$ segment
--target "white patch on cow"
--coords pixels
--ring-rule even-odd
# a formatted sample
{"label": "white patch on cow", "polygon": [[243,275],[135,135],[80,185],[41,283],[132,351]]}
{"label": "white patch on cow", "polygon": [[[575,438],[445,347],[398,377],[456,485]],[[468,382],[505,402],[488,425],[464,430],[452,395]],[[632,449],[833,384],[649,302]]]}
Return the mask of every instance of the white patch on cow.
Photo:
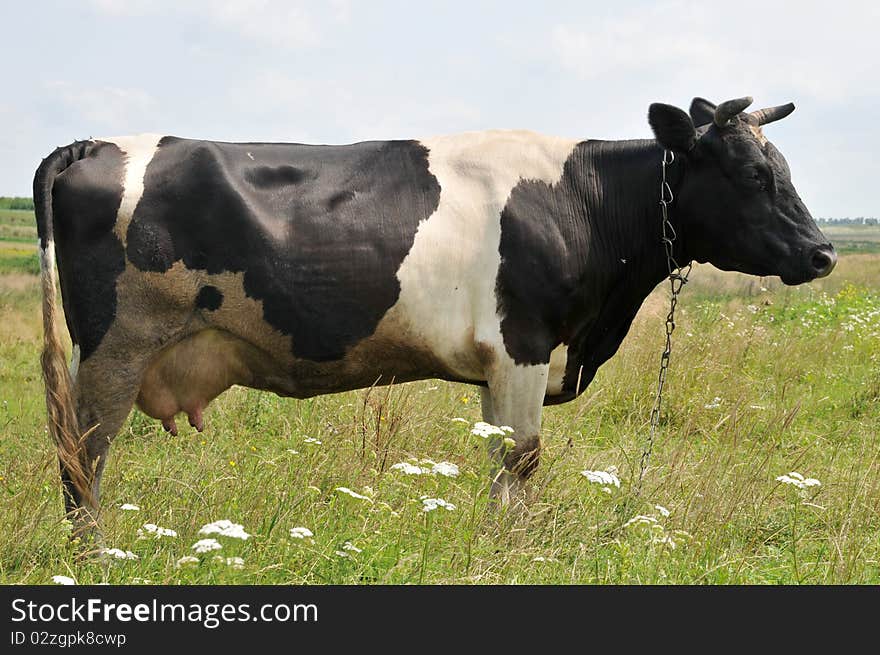
{"label": "white patch on cow", "polygon": [[567,364],[567,346],[563,344],[559,344],[551,353],[546,392],[549,396],[559,395],[562,391],[563,381]]}
{"label": "white patch on cow", "polygon": [[77,376],[81,358],[81,352],[80,347],[76,344],[73,345],[71,361],[69,369],[71,380],[75,382]]}
{"label": "white patch on cow", "polygon": [[140,134],[140,135],[95,139],[99,141],[114,143],[122,152],[125,159],[125,171],[123,181],[123,193],[115,226],[115,231],[122,244],[126,245],[128,227],[136,207],[144,192],[144,176],[148,165],[154,155],[163,136],[155,134]]}
{"label": "white patch on cow", "polygon": [[40,254],[40,263],[41,275],[45,276],[53,271],[55,266],[55,248],[53,239],[49,238],[47,241],[47,246],[44,248],[38,243]]}
{"label": "white patch on cow", "polygon": [[393,311],[428,350],[454,372],[468,379],[487,380],[485,352],[492,352],[496,359],[508,360],[501,333],[495,289],[500,262],[501,212],[513,189],[520,180],[537,180],[553,185],[561,179],[564,165],[578,141],[545,136],[525,131],[487,131],[424,139],[420,142],[429,149],[429,168],[441,187],[440,203],[434,213],[420,224],[411,249],[397,271],[402,290]]}

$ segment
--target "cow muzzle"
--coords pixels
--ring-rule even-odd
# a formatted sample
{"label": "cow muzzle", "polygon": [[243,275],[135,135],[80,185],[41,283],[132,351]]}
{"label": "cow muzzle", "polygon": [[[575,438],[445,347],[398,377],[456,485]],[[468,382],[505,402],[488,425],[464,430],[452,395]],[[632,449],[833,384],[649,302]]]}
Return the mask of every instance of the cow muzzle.
{"label": "cow muzzle", "polygon": [[815,278],[820,278],[828,276],[832,272],[836,265],[838,258],[833,246],[829,245],[819,247],[811,254],[810,263]]}

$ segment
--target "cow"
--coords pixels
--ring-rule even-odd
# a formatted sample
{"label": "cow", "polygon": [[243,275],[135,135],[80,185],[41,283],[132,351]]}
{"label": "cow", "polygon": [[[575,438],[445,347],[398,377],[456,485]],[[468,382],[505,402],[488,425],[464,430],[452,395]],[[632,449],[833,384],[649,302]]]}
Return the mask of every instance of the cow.
{"label": "cow", "polygon": [[[484,421],[511,427],[514,446],[489,446],[496,468],[492,493],[507,502],[538,465],[542,406],[575,400],[620,345],[644,299],[668,273],[658,208],[661,162],[670,150],[669,183],[674,196],[668,219],[676,234],[673,257],[798,284],[830,274],[838,257],[795,191],[785,158],[763,135],[762,126],[789,115],[793,104],[747,112],[751,97],[713,104],[697,97],[688,112],[657,102],[647,112],[654,140],[607,141],[557,138],[524,131],[483,131],[415,140],[370,141],[348,145],[213,142],[149,134],[81,141],[57,149],[40,164],[33,181],[43,290],[44,344],[42,359],[50,432],[57,445],[65,506],[78,534],[93,534],[98,516],[100,482],[111,442],[134,405],[176,434],[178,414],[202,431],[207,403],[235,384],[297,398],[429,378],[479,385]],[[57,280],[74,353],[68,366],[56,323]]]}

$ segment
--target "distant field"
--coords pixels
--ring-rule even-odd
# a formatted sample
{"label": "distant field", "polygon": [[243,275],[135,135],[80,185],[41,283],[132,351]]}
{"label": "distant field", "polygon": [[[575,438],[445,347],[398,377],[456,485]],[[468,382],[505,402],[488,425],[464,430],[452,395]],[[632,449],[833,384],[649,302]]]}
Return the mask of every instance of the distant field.
{"label": "distant field", "polygon": [[866,253],[880,252],[880,226],[839,226],[821,225],[822,230],[832,242],[839,253]]}
{"label": "distant field", "polygon": [[20,210],[0,209],[0,241],[26,242],[32,245],[36,242],[37,236],[36,224],[33,211],[25,210]]}

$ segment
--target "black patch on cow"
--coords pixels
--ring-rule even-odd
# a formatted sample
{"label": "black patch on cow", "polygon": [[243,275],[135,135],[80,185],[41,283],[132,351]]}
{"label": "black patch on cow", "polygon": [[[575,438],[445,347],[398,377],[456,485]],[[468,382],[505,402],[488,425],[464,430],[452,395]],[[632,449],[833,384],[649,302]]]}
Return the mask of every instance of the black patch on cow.
{"label": "black patch on cow", "polygon": [[208,285],[201,288],[197,295],[195,303],[197,308],[212,311],[219,309],[223,301],[223,295],[221,291],[214,286]]}
{"label": "black patch on cow", "polygon": [[164,138],[145,173],[145,190],[128,229],[128,258],[141,270],[164,272],[176,261],[206,273],[243,272],[245,294],[262,302],[264,319],[283,334],[291,336],[294,356],[318,362],[342,359],[347,349],[374,332],[383,315],[397,300],[401,289],[395,273],[411,247],[420,221],[429,217],[439,204],[440,186],[428,167],[428,150],[416,141],[365,142],[348,146],[314,146],[294,144],[232,144]]}
{"label": "black patch on cow", "polygon": [[502,335],[507,353],[519,364],[547,364],[553,349],[562,342],[568,346],[568,358],[561,395],[544,399],[547,404],[569,400],[585,389],[600,366],[617,351],[645,297],[664,276],[665,264],[655,192],[657,187],[661,151],[652,141],[608,142],[589,141],[578,144],[565,164],[561,178],[554,186],[534,180],[523,180],[513,189],[501,215],[500,265],[496,285]]}
{"label": "black patch on cow", "polygon": [[299,168],[287,165],[277,166],[267,166],[257,166],[246,169],[245,174],[245,178],[249,183],[258,188],[263,189],[279,186],[298,184],[308,177],[307,172]]}
{"label": "black patch on cow", "polygon": [[582,268],[578,253],[584,252],[587,234],[578,227],[584,222],[560,213],[560,209],[583,207],[582,184],[575,173],[577,159],[576,150],[565,164],[562,177],[558,183],[551,186],[541,181],[523,180],[513,189],[501,214],[500,264],[496,285],[499,313],[502,317],[501,330],[507,352],[519,364],[530,365],[548,362],[552,350],[562,339],[567,318],[578,290]]}
{"label": "black patch on cow", "polygon": [[64,308],[72,340],[80,346],[82,362],[94,353],[115,318],[117,305],[116,280],[125,268],[124,248],[113,231],[123,192],[124,161],[122,153],[115,144],[99,142],[87,149],[85,157],[69,166],[55,180],[53,191],[54,230]]}

